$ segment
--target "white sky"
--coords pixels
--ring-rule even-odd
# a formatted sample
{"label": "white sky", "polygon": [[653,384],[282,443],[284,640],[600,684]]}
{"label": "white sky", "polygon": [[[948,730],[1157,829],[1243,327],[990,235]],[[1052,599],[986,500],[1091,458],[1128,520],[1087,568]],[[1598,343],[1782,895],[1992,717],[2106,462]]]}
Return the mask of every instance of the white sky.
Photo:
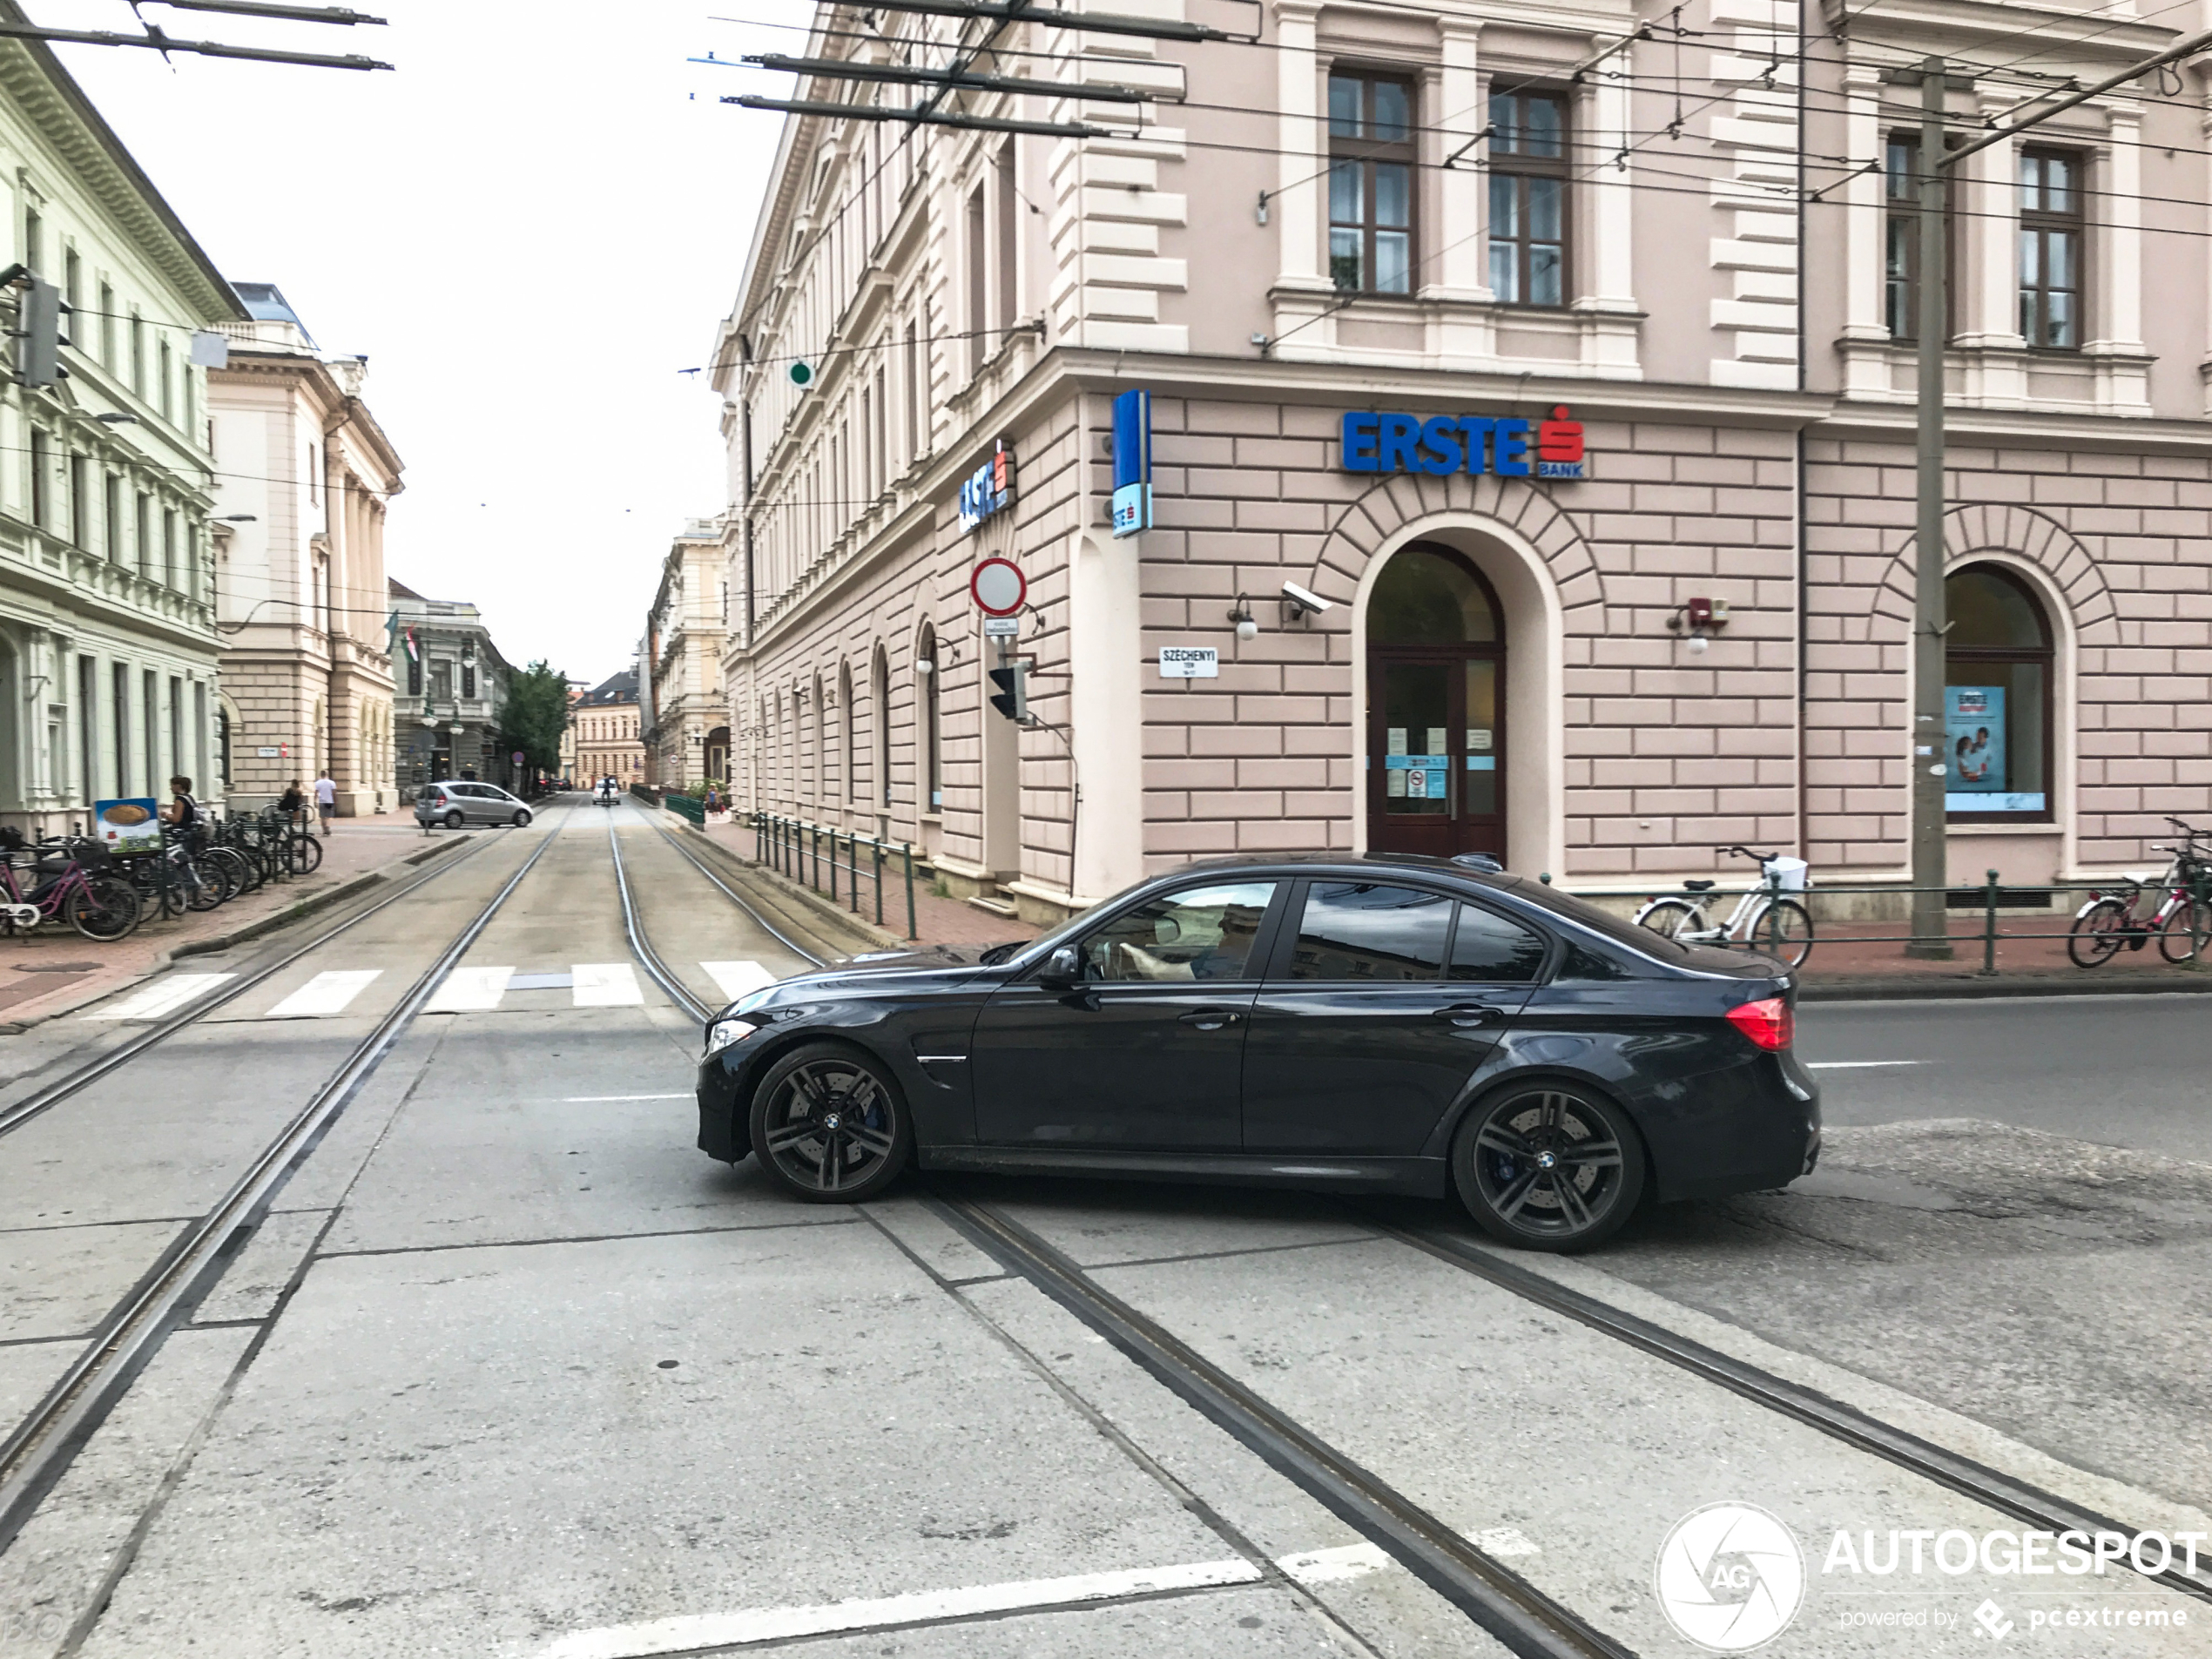
{"label": "white sky", "polygon": [[[732,298],[782,117],[717,104],[720,93],[779,91],[783,78],[686,64],[687,57],[803,51],[804,34],[713,21],[711,14],[804,24],[813,9],[804,0],[337,0],[391,21],[382,28],[286,24],[148,4],[145,14],[174,37],[378,57],[397,71],[365,72],[158,55],[138,48],[57,47],[66,65],[226,276],[277,283],[325,351],[368,356],[368,402],[406,462],[405,488],[388,522],[388,572],[422,594],[479,604],[503,655],[517,664],[538,658],[592,683],[629,666],[671,538],[686,518],[719,513],[726,493],[717,398],[697,374]],[[33,20],[51,27],[136,31],[123,0],[29,0]]]}

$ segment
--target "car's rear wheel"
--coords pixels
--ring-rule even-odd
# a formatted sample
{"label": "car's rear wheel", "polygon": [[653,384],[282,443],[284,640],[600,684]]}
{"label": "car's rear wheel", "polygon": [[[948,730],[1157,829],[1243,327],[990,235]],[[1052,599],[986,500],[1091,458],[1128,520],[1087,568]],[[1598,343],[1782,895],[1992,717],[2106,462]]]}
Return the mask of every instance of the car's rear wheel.
{"label": "car's rear wheel", "polygon": [[808,1043],[781,1057],[770,1068],[755,1093],[750,1117],[750,1143],[775,1183],[794,1196],[808,1202],[855,1202],[873,1197],[894,1181],[910,1159],[913,1136],[910,1118],[893,1081],[879,1063],[855,1049],[835,1043]]}
{"label": "car's rear wheel", "polygon": [[1623,1110],[1590,1090],[1556,1082],[1508,1087],[1488,1096],[1469,1111],[1453,1138],[1453,1170],[1461,1201],[1482,1229],[1506,1243],[1531,1249],[1567,1252],[1592,1247],[1615,1233],[1631,1216],[1645,1186],[1646,1162],[1641,1140]]}
{"label": "car's rear wheel", "polygon": [[465,823],[465,816],[460,809],[456,808],[447,812],[442,821],[448,829],[456,831],[462,829]]}

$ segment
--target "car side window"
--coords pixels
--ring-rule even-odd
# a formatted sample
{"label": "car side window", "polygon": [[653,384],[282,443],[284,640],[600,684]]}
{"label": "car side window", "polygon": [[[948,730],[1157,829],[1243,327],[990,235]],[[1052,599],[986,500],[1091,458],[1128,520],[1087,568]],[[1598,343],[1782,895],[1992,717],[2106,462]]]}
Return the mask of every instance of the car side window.
{"label": "car side window", "polygon": [[1105,982],[1225,981],[1247,977],[1253,945],[1278,883],[1262,881],[1218,884],[1184,889],[1155,897],[1114,918],[1083,941],[1081,949],[1085,980]]}
{"label": "car side window", "polygon": [[1450,980],[1496,983],[1532,983],[1541,976],[1547,953],[1545,939],[1533,929],[1480,907],[1461,903],[1451,949]]}
{"label": "car side window", "polygon": [[1310,883],[1286,976],[1294,981],[1380,982],[1439,980],[1442,977],[1453,905],[1450,899],[1415,888],[1357,880],[1316,880]]}

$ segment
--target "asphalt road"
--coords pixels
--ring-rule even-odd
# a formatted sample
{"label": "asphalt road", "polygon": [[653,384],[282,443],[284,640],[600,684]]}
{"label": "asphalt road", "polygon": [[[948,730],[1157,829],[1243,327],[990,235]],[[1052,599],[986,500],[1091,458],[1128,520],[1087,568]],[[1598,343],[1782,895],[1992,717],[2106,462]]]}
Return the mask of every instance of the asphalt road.
{"label": "asphalt road", "polygon": [[[1749,1501],[1784,1519],[1806,1551],[1804,1607],[1771,1652],[1831,1656],[1982,1652],[1979,1605],[2026,1627],[2035,1611],[2212,1612],[2128,1576],[2031,1584],[1986,1572],[1852,1578],[1829,1571],[1832,1536],[2004,1527],[2006,1516],[1424,1254],[1386,1229],[1465,1227],[1445,1205],[1350,1206],[1327,1197],[1130,1184],[917,1178],[867,1207],[801,1206],[692,1150],[694,1026],[629,959],[608,846],[618,835],[645,931],[698,995],[799,967],[624,806],[560,808],[489,843],[421,894],[0,1143],[0,1406],[12,1422],[279,1116],[318,1083],[541,842],[546,853],[0,1561],[0,1656],[638,1659],[649,1654],[1494,1656],[1510,1650],[1345,1518],[948,1224],[935,1197],[988,1201],[1244,1387],[1635,1653],[1690,1655],[1655,1594],[1654,1560],[1670,1527],[1703,1504]],[[1597,1256],[1538,1265],[1548,1276],[2135,1526],[2211,1531],[2202,1302],[2212,1162],[2189,998],[1812,1008],[1800,1039],[1827,1092],[1831,1134],[1820,1170],[1786,1192],[1654,1211]],[[2039,1653],[2202,1655],[2202,1625],[2033,1631]],[[48,1070],[118,1040],[89,1021],[44,1038]]]}

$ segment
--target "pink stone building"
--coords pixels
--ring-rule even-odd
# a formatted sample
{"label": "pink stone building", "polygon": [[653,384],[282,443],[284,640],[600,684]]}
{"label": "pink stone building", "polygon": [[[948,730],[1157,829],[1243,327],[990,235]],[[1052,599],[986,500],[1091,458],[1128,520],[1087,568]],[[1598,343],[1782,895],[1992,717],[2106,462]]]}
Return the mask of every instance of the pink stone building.
{"label": "pink stone building", "polygon": [[[2014,10],[1964,0],[1905,12],[1852,8],[1849,37],[1786,0],[1651,5],[1212,8],[1191,0],[1147,15],[1260,36],[1194,42],[886,14],[879,37],[825,6],[808,55],[1049,80],[1049,92],[802,78],[797,99],[925,106],[981,127],[792,113],[718,360],[736,500],[726,519],[732,779],[740,803],[925,846],[947,884],[1049,917],[1182,859],[1291,846],[1486,851],[1580,891],[1632,893],[1726,867],[1719,843],[1797,851],[1828,880],[1906,880],[1916,300],[1907,214],[1919,91],[1885,75],[1934,51],[1968,64],[1956,122],[1975,131],[2029,95]],[[2175,95],[2147,80],[1973,158],[1953,207],[1946,728],[1953,876],[2028,884],[2134,864],[2174,815],[2212,817],[2212,463],[2201,75]],[[2041,20],[2033,68],[2088,82],[2178,37],[2167,19]],[[1150,393],[1152,523],[1114,534],[1113,400]],[[1027,577],[1015,641],[988,638],[968,583],[995,556]],[[995,713],[987,670],[1020,660],[1033,725]],[[1001,451],[1012,459],[1007,498],[974,486]],[[1211,677],[1169,673],[1211,649]]]}

